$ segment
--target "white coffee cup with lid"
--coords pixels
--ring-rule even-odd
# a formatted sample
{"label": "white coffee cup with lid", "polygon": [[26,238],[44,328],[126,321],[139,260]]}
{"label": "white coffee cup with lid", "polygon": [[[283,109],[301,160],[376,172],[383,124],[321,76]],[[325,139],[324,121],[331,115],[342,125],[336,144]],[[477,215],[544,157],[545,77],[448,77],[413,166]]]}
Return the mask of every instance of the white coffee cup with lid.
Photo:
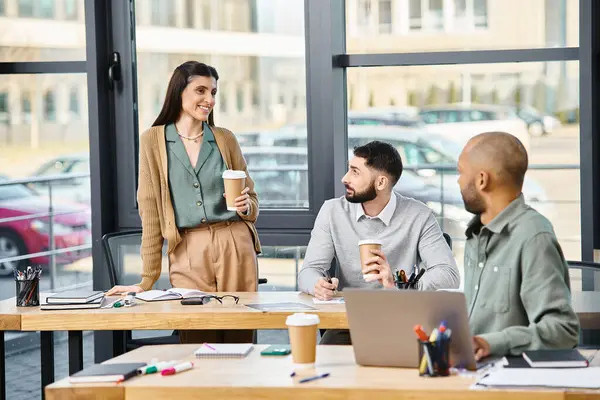
{"label": "white coffee cup with lid", "polygon": [[286,318],[292,352],[292,358],[295,365],[301,368],[310,368],[314,366],[316,360],[317,330],[320,320],[319,316],[315,314],[299,313],[295,313]]}
{"label": "white coffee cup with lid", "polygon": [[237,209],[235,205],[235,199],[241,196],[242,192],[246,188],[245,181],[247,176],[245,171],[237,170],[225,170],[222,175],[225,190],[226,198],[227,210],[232,211],[236,211]]}

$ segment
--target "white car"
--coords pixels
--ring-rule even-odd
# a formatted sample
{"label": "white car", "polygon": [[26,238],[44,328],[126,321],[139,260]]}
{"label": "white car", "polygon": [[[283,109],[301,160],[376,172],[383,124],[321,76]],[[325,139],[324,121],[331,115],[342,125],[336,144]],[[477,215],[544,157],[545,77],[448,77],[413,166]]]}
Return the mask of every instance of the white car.
{"label": "white car", "polygon": [[463,147],[470,138],[484,132],[499,131],[514,135],[520,140],[528,151],[530,150],[530,138],[527,124],[514,113],[509,111],[505,106],[501,106],[474,104],[452,104],[423,107],[420,112],[421,117],[432,133],[436,133],[456,142]]}

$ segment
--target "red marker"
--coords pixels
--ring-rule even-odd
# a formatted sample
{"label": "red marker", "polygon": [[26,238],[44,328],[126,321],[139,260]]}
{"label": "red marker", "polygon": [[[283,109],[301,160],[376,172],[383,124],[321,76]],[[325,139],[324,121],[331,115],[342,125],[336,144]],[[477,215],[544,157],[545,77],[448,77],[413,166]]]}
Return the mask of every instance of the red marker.
{"label": "red marker", "polygon": [[164,376],[171,375],[177,374],[176,373],[188,370],[193,368],[194,364],[191,362],[183,362],[185,363],[178,364],[170,368],[166,369],[165,369],[160,373]]}
{"label": "red marker", "polygon": [[424,331],[422,326],[420,325],[415,325],[414,330],[416,334],[419,339],[420,340],[425,342],[429,341],[429,339],[427,335]]}

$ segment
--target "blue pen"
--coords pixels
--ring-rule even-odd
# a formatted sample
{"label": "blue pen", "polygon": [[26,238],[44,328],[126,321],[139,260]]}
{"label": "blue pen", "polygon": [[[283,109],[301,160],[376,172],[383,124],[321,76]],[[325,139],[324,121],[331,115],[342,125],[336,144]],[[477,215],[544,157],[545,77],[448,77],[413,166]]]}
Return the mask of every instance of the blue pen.
{"label": "blue pen", "polygon": [[303,383],[319,379],[327,377],[331,374],[327,373],[324,373],[324,374],[317,375],[312,377],[305,378],[300,380],[299,383]]}

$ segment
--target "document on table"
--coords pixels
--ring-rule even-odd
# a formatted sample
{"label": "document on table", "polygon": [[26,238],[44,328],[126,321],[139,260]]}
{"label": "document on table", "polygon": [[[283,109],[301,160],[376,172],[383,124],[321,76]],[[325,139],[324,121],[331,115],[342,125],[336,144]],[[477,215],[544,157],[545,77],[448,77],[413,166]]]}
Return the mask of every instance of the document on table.
{"label": "document on table", "polygon": [[265,312],[282,312],[280,311],[293,312],[312,311],[316,310],[315,308],[302,303],[288,302],[284,302],[280,303],[265,303],[249,304],[245,304],[245,306]]}
{"label": "document on table", "polygon": [[329,300],[322,300],[315,298],[313,298],[313,303],[316,304],[345,304],[344,298],[342,297],[337,297]]}
{"label": "document on table", "polygon": [[494,387],[538,387],[571,388],[600,389],[600,367],[590,367],[586,368],[529,368],[525,369],[517,368],[502,368],[492,371],[481,378],[476,384],[476,386]]}

